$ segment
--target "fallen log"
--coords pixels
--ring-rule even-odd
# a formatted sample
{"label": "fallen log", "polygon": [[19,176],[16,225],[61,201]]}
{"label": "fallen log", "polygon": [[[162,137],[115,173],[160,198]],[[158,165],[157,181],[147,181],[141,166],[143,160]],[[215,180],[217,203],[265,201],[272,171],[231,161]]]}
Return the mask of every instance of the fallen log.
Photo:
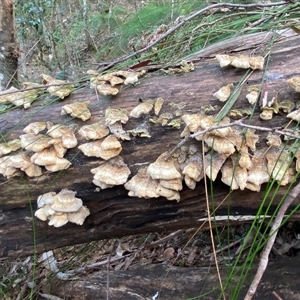
{"label": "fallen log", "polygon": [[[222,294],[219,286],[218,275],[214,267],[195,267],[183,268],[158,264],[159,265],[136,266],[130,270],[106,271],[100,270],[80,277],[75,281],[61,281],[55,279],[53,282],[53,287],[50,293],[61,298],[73,300],[86,299],[104,299],[108,297],[115,299],[153,299],[156,294],[157,298],[166,299],[186,299],[190,298],[201,299],[218,299]],[[296,276],[282,275],[288,269],[290,274],[297,274],[298,269],[299,256],[282,258],[278,260],[270,262],[259,287],[253,299],[269,299],[276,298],[271,295],[275,292],[283,298],[294,299],[299,299],[298,281]],[[232,294],[235,290],[233,286],[238,280],[237,276],[234,276],[231,281],[225,292],[226,298],[230,299],[233,298]],[[228,271],[221,266],[220,271],[223,284],[225,285],[228,278]],[[248,282],[245,282],[239,296],[241,300],[246,293]]]}
{"label": "fallen log", "polygon": [[[93,176],[89,170],[99,165],[99,158],[85,157],[77,147],[68,151],[65,157],[72,161],[72,166],[59,174],[44,172],[42,176],[34,178],[22,177],[15,177],[9,180],[0,176],[0,256],[8,256],[12,257],[28,255],[35,251],[39,253],[59,247],[101,239],[117,237],[131,234],[196,227],[203,223],[198,219],[207,217],[204,184],[202,180],[193,191],[186,187],[180,192],[181,202],[168,201],[164,198],[150,199],[141,199],[128,196],[128,192],[122,185],[98,192],[92,181]],[[107,107],[131,109],[144,100],[161,97],[166,101],[161,112],[174,112],[174,108],[167,104],[186,102],[183,113],[197,113],[202,105],[216,105],[220,106],[220,102],[212,97],[213,92],[230,82],[237,83],[245,73],[245,70],[230,68],[221,69],[213,57],[198,57],[195,71],[180,75],[169,75],[150,73],[143,79],[139,85],[122,90],[118,95],[112,98],[97,95],[88,87],[79,89],[63,101],[49,101],[49,98],[35,102],[29,110],[16,109],[1,115],[0,123],[1,129],[0,133],[7,140],[18,138],[25,126],[32,122],[45,121],[60,123],[74,124],[78,127],[102,120]],[[124,129],[132,129],[141,124],[147,124],[152,137],[146,138],[135,137],[130,141],[122,141],[122,156],[131,170],[131,176],[136,174],[139,168],[155,161],[158,156],[166,150],[171,150],[180,140],[180,130],[165,126],[149,123],[149,116],[138,119],[130,118]],[[70,223],[60,228],[53,228],[33,217],[36,207],[36,200],[39,195],[52,191],[58,192],[65,188],[77,191],[77,197],[81,198],[92,213],[81,227]],[[280,39],[274,44],[265,76],[270,100],[280,89],[284,89],[284,98],[296,102],[300,98],[286,83],[287,79],[299,74],[300,36],[293,36]],[[228,198],[229,187],[224,185],[218,178],[213,185],[213,207],[220,206],[214,215],[255,215],[263,197],[265,187],[258,193],[247,190],[231,192]],[[91,100],[90,109],[93,117],[85,122],[61,115],[61,107],[67,103]],[[259,109],[251,121],[251,125],[277,127],[287,123],[286,116],[277,115],[271,120],[266,122],[259,119]],[[273,212],[287,188],[281,187],[272,200],[272,192],[265,203],[265,208],[272,201],[268,214]],[[263,71],[255,71],[247,81],[245,85],[261,83]],[[242,108],[249,105],[245,100],[246,88],[245,86],[235,107]],[[299,220],[299,213],[294,213],[293,218]],[[300,203],[298,198],[291,209]],[[86,142],[79,138],[79,144]]]}

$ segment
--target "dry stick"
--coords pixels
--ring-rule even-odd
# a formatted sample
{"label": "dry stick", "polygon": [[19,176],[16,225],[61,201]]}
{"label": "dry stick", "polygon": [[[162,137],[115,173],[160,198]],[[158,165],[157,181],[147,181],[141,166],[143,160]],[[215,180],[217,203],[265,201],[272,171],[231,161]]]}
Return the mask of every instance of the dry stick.
{"label": "dry stick", "polygon": [[[214,4],[206,7],[192,14],[179,23],[175,26],[171,28],[163,35],[155,41],[147,46],[131,54],[116,60],[110,63],[105,67],[100,70],[104,71],[109,69],[117,64],[125,61],[129,59],[150,49],[164,39],[170,35],[186,23],[196,17],[211,9],[224,7],[241,8],[264,7],[271,7],[283,5],[288,4],[284,1],[279,1],[281,2],[269,3],[265,3],[243,4],[221,3]],[[100,64],[97,69],[97,71],[100,67]]]}
{"label": "dry stick", "polygon": [[272,293],[277,300],[283,300],[274,290]]}
{"label": "dry stick", "polygon": [[268,257],[271,250],[275,241],[277,234],[277,232],[282,222],[284,215],[288,208],[299,194],[300,192],[300,183],[298,183],[289,193],[283,202],[279,210],[271,228],[268,241],[263,251],[261,256],[259,265],[255,276],[248,290],[244,300],[251,300],[256,291],[262,277],[267,266],[268,261]]}
{"label": "dry stick", "polygon": [[111,254],[109,254],[107,261],[107,286],[106,284],[107,292],[107,300],[109,300],[110,296],[109,287],[109,276],[110,262]]}

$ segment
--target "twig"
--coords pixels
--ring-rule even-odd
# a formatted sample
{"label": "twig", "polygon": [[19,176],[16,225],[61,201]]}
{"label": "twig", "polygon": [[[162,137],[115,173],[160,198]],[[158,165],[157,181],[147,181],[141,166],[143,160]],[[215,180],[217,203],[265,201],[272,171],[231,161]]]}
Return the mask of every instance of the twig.
{"label": "twig", "polygon": [[[102,72],[109,69],[114,66],[129,59],[150,49],[164,39],[170,35],[177,30],[186,23],[196,17],[211,9],[224,7],[241,8],[264,7],[271,7],[283,5],[288,4],[284,1],[279,1],[281,2],[269,3],[265,3],[243,4],[221,3],[214,4],[206,7],[192,14],[179,23],[175,26],[171,28],[164,34],[159,38],[152,43],[145,47],[128,55],[118,59],[110,63],[105,67],[101,69]],[[100,64],[97,69],[97,70],[100,68]]]}
{"label": "twig", "polygon": [[272,293],[277,300],[283,300],[274,290]]}
{"label": "twig", "polygon": [[285,214],[288,208],[299,194],[300,192],[300,183],[298,183],[289,193],[283,202],[279,210],[271,228],[268,241],[262,253],[259,265],[255,276],[248,290],[244,300],[251,300],[256,291],[262,277],[267,266],[269,254],[272,248],[276,238],[278,230]]}
{"label": "twig", "polygon": [[106,287],[107,291],[107,300],[109,300],[110,296],[109,289],[109,274],[110,262],[111,254],[109,254],[107,261],[107,283]]}
{"label": "twig", "polygon": [[145,246],[142,248],[151,248],[167,241],[173,238],[179,234],[183,232],[183,230],[181,229],[179,230],[178,230],[160,239]]}

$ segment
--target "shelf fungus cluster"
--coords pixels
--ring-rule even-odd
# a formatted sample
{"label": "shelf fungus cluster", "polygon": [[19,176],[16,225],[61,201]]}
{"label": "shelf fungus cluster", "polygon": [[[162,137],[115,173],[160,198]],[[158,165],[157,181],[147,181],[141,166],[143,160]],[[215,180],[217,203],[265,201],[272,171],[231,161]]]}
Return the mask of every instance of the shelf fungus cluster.
{"label": "shelf fungus cluster", "polygon": [[173,200],[180,201],[180,196],[179,191],[182,190],[182,176],[175,166],[175,160],[172,158],[166,159],[168,152],[161,154],[156,161],[148,166],[147,170],[141,171],[136,175],[134,176],[124,185],[127,190],[129,190],[129,196],[136,197],[152,198],[156,198],[161,196],[166,198],[169,200]]}
{"label": "shelf fungus cluster", "polygon": [[67,82],[67,81],[55,79],[48,75],[44,74],[41,75],[42,79],[42,83],[47,86],[50,86],[47,88],[47,92],[50,93],[51,96],[56,96],[60,98],[61,99],[63,99],[69,95],[74,89],[74,85]]}
{"label": "shelf fungus cluster", "polygon": [[82,225],[85,219],[90,213],[89,209],[85,205],[84,207],[81,199],[75,197],[76,192],[67,189],[63,189],[57,194],[54,192],[50,192],[42,195],[38,197],[37,202],[38,209],[35,213],[35,216],[39,219],[43,221],[49,221],[48,224],[49,226],[60,227],[70,222],[78,225]]}
{"label": "shelf fungus cluster", "polygon": [[117,95],[123,85],[136,84],[141,76],[142,76],[146,73],[145,69],[139,72],[129,71],[124,71],[120,70],[115,72],[108,73],[104,75],[99,74],[96,70],[88,70],[87,73],[90,77],[90,88],[94,89],[96,88],[99,93],[103,95]]}
{"label": "shelf fungus cluster", "polygon": [[23,89],[29,89],[27,90],[20,90],[14,87],[9,88],[9,89],[2,92],[0,92],[0,103],[11,103],[16,106],[23,106],[25,110],[26,109],[30,107],[32,102],[34,102],[38,97],[41,92],[42,89],[40,85],[36,83],[30,82],[24,82],[23,85]]}
{"label": "shelf fungus cluster", "polygon": [[[56,172],[67,168],[71,165],[70,161],[64,158],[64,156],[68,149],[73,148],[77,145],[77,140],[73,131],[70,127],[59,124],[55,125],[51,123],[41,122],[35,122],[30,124],[23,129],[25,133],[17,139],[4,144],[0,144],[0,173],[9,178],[22,175],[22,170],[30,177],[42,176],[42,167],[51,172]],[[47,128],[49,130],[44,134],[39,133]],[[9,154],[15,151],[19,152],[1,157],[2,155]]]}
{"label": "shelf fungus cluster", "polygon": [[[214,182],[219,174],[222,181],[233,189],[249,189],[253,191],[260,191],[261,185],[272,179],[276,181],[281,185],[286,185],[291,182],[300,163],[300,150],[293,151],[283,147],[280,136],[272,133],[268,135],[265,147],[259,150],[255,149],[259,138],[253,129],[244,130],[237,126],[225,126],[230,124],[230,119],[226,116],[218,125],[225,127],[212,130],[195,137],[195,141],[184,144],[173,153],[166,152],[160,155],[155,162],[150,164],[147,169],[142,169],[123,186],[129,191],[128,195],[134,197],[154,198],[162,196],[170,200],[179,201],[183,182],[191,189],[195,188],[197,183],[206,176]],[[217,125],[214,117],[203,114],[186,114],[181,117],[186,126],[180,136],[184,137],[189,134],[203,131]],[[293,157],[297,159],[295,168]],[[204,149],[201,148],[204,141]]]}
{"label": "shelf fungus cluster", "polygon": [[216,59],[217,59],[221,67],[224,68],[222,67],[232,66],[237,68],[248,69],[250,68],[254,70],[259,69],[257,70],[262,70],[264,66],[264,57],[260,56],[247,56],[243,55],[237,56],[232,56],[224,54],[220,55],[216,55]]}

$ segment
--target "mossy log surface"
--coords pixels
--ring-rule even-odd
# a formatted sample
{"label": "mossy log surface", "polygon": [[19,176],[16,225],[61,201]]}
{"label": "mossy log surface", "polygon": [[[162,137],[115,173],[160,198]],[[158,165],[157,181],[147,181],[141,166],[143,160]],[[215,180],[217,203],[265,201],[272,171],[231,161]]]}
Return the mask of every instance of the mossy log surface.
{"label": "mossy log surface", "polygon": [[[98,166],[100,159],[85,157],[77,147],[68,151],[65,157],[72,161],[72,166],[60,174],[45,172],[41,177],[33,178],[24,177],[8,180],[0,175],[0,256],[22,256],[32,254],[35,250],[39,253],[62,246],[86,242],[99,239],[119,237],[125,235],[193,227],[197,227],[202,223],[197,219],[207,217],[204,184],[202,180],[193,191],[185,187],[181,193],[181,202],[169,201],[163,198],[151,199],[130,198],[126,189],[122,186],[95,192],[96,187],[92,182],[93,175],[89,170]],[[78,90],[62,101],[38,100],[29,110],[15,109],[0,116],[0,132],[8,141],[22,135],[22,129],[31,122],[44,121],[82,125],[93,123],[102,119],[106,108],[110,106],[116,108],[125,108],[129,111],[143,100],[161,97],[166,101],[161,112],[175,111],[168,103],[187,102],[184,113],[198,113],[201,106],[208,104],[223,106],[219,101],[212,97],[213,92],[230,82],[237,83],[245,73],[245,70],[230,68],[221,69],[214,58],[206,57],[198,61],[193,72],[180,75],[166,75],[162,73],[150,73],[144,77],[139,85],[122,90],[118,95],[112,98],[96,96],[95,91],[86,87]],[[149,116],[138,119],[129,119],[124,129],[132,129],[143,123],[148,124],[152,138],[134,138],[130,141],[122,142],[123,150],[121,154],[134,176],[140,167],[155,161],[162,152],[172,149],[180,140],[180,130],[149,123]],[[50,191],[58,192],[64,188],[73,189],[92,213],[81,227],[70,223],[60,228],[54,228],[32,217],[36,208],[36,200],[38,196]],[[300,36],[279,39],[274,45],[266,73],[266,86],[270,99],[282,88],[279,98],[299,101],[299,96],[287,85],[286,80],[299,74],[300,50]],[[215,215],[225,215],[229,213],[236,215],[254,215],[261,202],[265,188],[259,193],[246,190],[233,192],[221,205]],[[61,106],[72,102],[91,100],[92,118],[86,122],[73,120],[68,116],[61,116]],[[263,71],[255,71],[246,83],[235,107],[242,108],[249,105],[245,98],[248,85],[261,83]],[[228,194],[229,188],[218,179],[213,183],[214,207],[221,203]],[[250,124],[270,127],[281,126],[287,123],[285,116],[277,115],[270,121],[259,120],[259,109]],[[271,200],[270,214],[275,208],[287,188],[281,187],[273,200],[267,199],[266,207]],[[300,198],[297,198],[293,206],[299,204]],[[294,218],[298,220],[300,215],[295,213]],[[79,144],[86,142],[79,138]]]}

